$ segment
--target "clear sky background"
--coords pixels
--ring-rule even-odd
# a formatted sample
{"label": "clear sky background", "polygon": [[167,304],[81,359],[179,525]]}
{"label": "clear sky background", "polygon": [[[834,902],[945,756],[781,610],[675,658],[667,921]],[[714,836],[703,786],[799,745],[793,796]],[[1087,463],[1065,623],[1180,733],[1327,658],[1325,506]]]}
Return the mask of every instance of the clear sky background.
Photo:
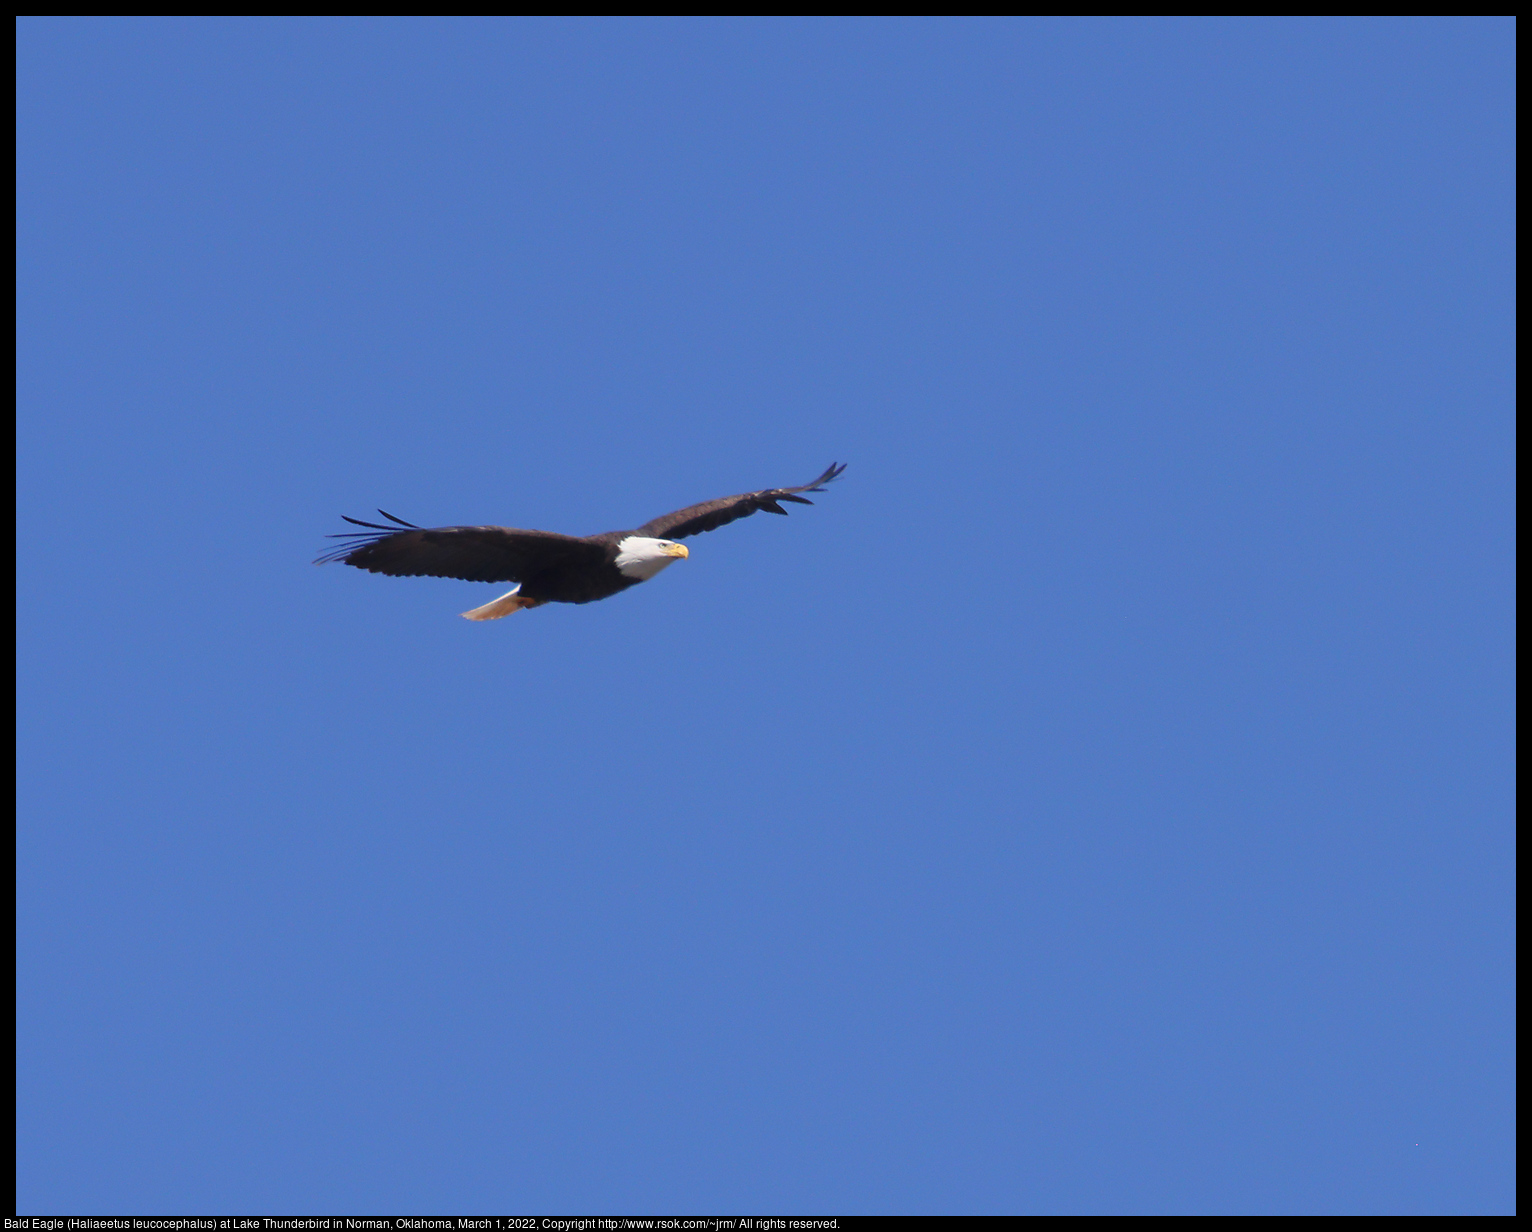
{"label": "clear sky background", "polygon": [[[1508,20],[104,19],[25,18],[20,25],[20,466],[19,1211],[29,1213],[1511,1213],[1512,23]],[[692,559],[615,599],[472,625],[456,615],[505,588],[310,566],[344,513],[600,533],[726,493],[808,481],[834,458],[849,470],[816,504],[691,540]]]}

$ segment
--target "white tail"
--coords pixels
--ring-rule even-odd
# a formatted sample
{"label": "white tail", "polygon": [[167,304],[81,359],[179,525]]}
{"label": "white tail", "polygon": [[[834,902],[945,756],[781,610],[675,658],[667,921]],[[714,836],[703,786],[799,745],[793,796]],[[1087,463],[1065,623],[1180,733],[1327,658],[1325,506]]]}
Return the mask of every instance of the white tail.
{"label": "white tail", "polygon": [[525,608],[537,606],[539,601],[524,598],[519,595],[520,586],[489,603],[461,614],[466,619],[473,621],[484,621],[502,618]]}

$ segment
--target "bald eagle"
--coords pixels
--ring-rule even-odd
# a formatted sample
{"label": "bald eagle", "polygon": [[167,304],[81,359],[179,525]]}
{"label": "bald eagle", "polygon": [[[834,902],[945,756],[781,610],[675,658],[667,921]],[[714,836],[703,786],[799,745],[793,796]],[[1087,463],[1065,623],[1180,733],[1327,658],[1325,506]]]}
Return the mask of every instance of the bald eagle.
{"label": "bald eagle", "polygon": [[676,541],[720,527],[760,511],[786,515],[779,501],[814,504],[800,493],[821,491],[846,468],[833,464],[811,484],[752,492],[701,503],[658,517],[638,528],[583,537],[495,526],[420,528],[379,509],[394,527],[342,517],[367,530],[327,536],[346,541],[315,560],[315,565],[337,561],[373,572],[396,576],[437,576],[473,581],[518,583],[511,591],[489,603],[461,614],[472,621],[494,620],[548,602],[585,603],[603,599],[653,577],[676,560],[690,556],[687,547]]}

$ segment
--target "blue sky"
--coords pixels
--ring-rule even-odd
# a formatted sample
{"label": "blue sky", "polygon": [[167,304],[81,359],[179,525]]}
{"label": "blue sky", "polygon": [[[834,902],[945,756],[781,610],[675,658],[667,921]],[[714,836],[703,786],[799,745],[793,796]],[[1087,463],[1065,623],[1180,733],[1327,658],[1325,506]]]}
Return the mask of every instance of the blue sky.
{"label": "blue sky", "polygon": [[[1099,20],[27,19],[20,22],[19,1212],[1501,1214],[1511,1212],[1512,35],[1509,19]],[[691,559],[617,598],[474,626],[456,616],[499,590],[310,565],[344,513],[599,533],[725,493],[806,481],[834,458],[849,470],[814,506],[693,539]]]}

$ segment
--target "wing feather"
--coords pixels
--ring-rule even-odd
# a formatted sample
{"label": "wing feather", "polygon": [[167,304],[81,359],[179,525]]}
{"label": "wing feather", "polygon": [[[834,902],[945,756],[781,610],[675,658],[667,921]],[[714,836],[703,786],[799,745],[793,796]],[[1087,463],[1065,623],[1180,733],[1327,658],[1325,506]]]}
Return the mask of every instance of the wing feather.
{"label": "wing feather", "polygon": [[606,558],[605,546],[585,539],[547,532],[490,526],[469,526],[400,530],[346,518],[351,523],[374,528],[369,531],[328,536],[345,541],[321,556],[313,563],[339,562],[390,576],[434,576],[486,582],[519,582],[550,569],[599,566]]}
{"label": "wing feather", "polygon": [[640,533],[647,536],[677,540],[716,529],[729,523],[762,511],[786,515],[779,501],[807,504],[814,503],[797,493],[824,491],[824,485],[837,479],[846,467],[832,463],[824,473],[809,484],[794,487],[771,489],[722,498],[684,508],[652,520],[639,529]]}

